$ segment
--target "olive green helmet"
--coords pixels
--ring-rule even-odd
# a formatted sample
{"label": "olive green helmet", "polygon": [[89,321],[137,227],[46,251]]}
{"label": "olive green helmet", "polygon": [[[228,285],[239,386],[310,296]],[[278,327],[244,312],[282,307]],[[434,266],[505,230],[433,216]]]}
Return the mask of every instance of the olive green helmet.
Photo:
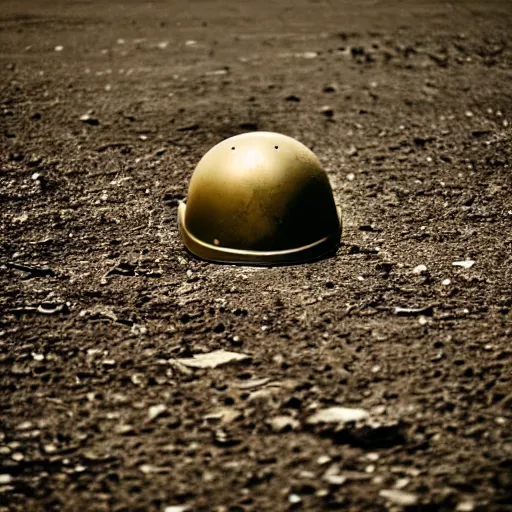
{"label": "olive green helmet", "polygon": [[281,134],[266,132],[251,132],[226,139],[208,151],[199,162],[191,178],[186,203],[180,202],[178,212],[181,236],[185,245],[191,253],[203,259],[217,262],[264,265],[297,263],[315,259],[332,251],[338,246],[341,235],[341,217],[335,205],[329,180],[319,161],[312,151],[296,140]]}

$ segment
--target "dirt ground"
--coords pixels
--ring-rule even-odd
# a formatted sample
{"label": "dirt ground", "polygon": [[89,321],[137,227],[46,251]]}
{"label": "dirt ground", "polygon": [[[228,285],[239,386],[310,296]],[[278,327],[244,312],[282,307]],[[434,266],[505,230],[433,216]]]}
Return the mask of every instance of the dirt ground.
{"label": "dirt ground", "polygon": [[[503,1],[366,0],[196,1],[0,1],[0,511],[148,511],[179,512],[348,511],[503,512],[512,510],[512,351],[511,347],[512,217],[512,2]],[[196,162],[210,147],[228,136],[251,130],[280,131],[313,148],[327,170],[344,221],[342,244],[336,255],[313,264],[265,268],[209,264],[187,255],[179,238],[176,215]],[[219,349],[249,356],[214,368],[195,368],[197,356]]]}

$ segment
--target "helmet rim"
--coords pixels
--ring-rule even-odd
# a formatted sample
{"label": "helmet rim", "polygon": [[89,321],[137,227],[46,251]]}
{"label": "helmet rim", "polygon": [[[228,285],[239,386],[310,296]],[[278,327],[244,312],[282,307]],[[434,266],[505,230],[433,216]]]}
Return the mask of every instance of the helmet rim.
{"label": "helmet rim", "polygon": [[186,228],[186,205],[185,201],[180,201],[178,207],[179,230],[183,242],[188,251],[199,258],[210,262],[253,265],[265,266],[272,265],[286,265],[303,263],[319,259],[331,253],[339,246],[342,230],[341,213],[340,208],[336,208],[340,225],[337,230],[308,245],[289,249],[273,251],[258,251],[232,248],[213,245],[199,239]]}

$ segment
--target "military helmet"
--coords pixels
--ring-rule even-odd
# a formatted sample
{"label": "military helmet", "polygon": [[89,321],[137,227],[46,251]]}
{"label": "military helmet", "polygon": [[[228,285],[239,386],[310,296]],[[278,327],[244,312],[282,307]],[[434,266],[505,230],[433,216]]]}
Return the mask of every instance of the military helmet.
{"label": "military helmet", "polygon": [[188,251],[205,260],[225,263],[267,265],[297,263],[316,259],[338,247],[341,235],[341,217],[336,207],[328,178],[315,154],[300,142],[282,134],[267,132],[252,132],[238,135],[222,141],[207,152],[199,162],[191,178],[186,203],[180,202],[178,212],[181,237]]}

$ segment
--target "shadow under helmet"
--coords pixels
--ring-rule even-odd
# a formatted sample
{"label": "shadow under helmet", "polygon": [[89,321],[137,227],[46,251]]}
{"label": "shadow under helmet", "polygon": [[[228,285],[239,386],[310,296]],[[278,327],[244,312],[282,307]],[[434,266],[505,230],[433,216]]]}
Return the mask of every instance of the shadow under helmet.
{"label": "shadow under helmet", "polygon": [[281,134],[266,132],[253,132],[235,136],[222,141],[207,152],[195,168],[190,182],[186,204],[180,201],[178,212],[181,237],[188,250],[200,258],[216,262],[263,265],[299,263],[315,259],[333,251],[339,245],[341,234],[341,218],[334,202],[332,190],[327,176],[315,154],[297,140]]}

